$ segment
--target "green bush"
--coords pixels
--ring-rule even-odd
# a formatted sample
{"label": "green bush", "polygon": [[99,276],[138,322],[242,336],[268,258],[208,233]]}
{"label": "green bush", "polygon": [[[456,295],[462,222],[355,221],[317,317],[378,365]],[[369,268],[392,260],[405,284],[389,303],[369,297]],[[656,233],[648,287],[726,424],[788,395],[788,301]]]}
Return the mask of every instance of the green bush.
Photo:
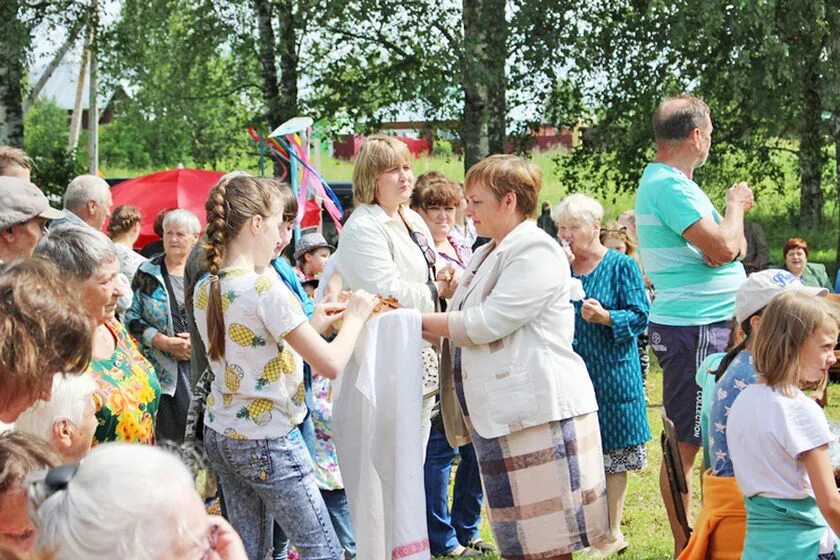
{"label": "green bush", "polygon": [[25,150],[35,163],[31,179],[54,200],[56,196],[62,196],[69,181],[86,170],[79,158],[77,152],[68,152],[67,147],[69,136],[69,114],[64,110],[59,108],[51,101],[38,100],[25,115]]}
{"label": "green bush", "polygon": [[435,140],[433,146],[433,156],[444,156],[448,157],[453,154],[453,150],[452,143],[446,140]]}

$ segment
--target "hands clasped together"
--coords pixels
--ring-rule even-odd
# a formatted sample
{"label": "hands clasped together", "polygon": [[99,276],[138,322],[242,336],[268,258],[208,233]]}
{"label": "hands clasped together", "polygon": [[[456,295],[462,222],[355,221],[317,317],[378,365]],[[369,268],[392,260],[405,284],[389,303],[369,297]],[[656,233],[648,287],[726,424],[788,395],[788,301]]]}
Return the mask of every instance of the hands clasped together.
{"label": "hands clasped together", "polygon": [[436,284],[439,296],[445,299],[450,299],[454,294],[459,284],[462,272],[460,268],[456,266],[452,263],[448,263],[437,272],[436,277]]}

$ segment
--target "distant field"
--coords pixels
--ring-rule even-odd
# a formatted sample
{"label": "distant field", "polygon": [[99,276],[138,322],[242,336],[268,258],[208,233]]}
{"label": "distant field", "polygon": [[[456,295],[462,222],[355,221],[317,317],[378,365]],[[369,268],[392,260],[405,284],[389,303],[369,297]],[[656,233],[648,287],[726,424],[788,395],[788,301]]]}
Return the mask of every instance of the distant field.
{"label": "distant field", "polygon": [[[788,174],[788,185],[781,195],[769,182],[762,184],[756,199],[756,206],[748,217],[762,224],[767,234],[770,245],[772,263],[782,262],[781,248],[789,237],[801,237],[807,240],[811,248],[811,260],[825,264],[834,279],[838,229],[837,205],[830,199],[826,204],[827,223],[822,226],[803,230],[794,224],[798,205],[798,187],[794,175]],[[540,199],[556,204],[570,191],[567,185],[560,184],[556,170],[562,163],[562,156],[556,152],[533,153],[532,160],[543,170],[544,184]],[[415,159],[413,167],[415,176],[433,170],[442,172],[452,179],[460,181],[464,178],[463,160],[454,156],[429,156]],[[622,211],[633,207],[635,193],[606,190],[606,195],[594,192],[591,185],[577,185],[577,191],[592,194],[604,205],[606,221],[613,219]],[[324,156],[313,157],[314,164],[319,165],[319,172],[328,180],[351,180],[353,162]],[[103,166],[105,177],[133,177],[159,170],[157,169],[138,170]],[[257,158],[245,163],[241,162],[231,167],[255,173],[259,172]],[[720,209],[722,202],[720,194],[714,197]]]}

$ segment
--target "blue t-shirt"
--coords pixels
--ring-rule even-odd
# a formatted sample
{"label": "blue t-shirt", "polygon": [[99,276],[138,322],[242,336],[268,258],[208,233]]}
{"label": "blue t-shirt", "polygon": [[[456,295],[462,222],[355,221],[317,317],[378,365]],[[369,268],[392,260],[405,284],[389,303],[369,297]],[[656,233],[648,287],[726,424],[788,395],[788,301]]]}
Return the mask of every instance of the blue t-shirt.
{"label": "blue t-shirt", "polygon": [[645,169],[638,189],[635,210],[640,252],[645,272],[655,286],[655,298],[651,308],[650,322],[671,326],[693,326],[709,324],[730,319],[734,313],[735,294],[747,277],[740,261],[710,268],[704,263],[702,252],[683,237],[684,230],[708,215],[718,224],[723,219],[697,184],[676,168],[660,163],[649,163]]}
{"label": "blue t-shirt", "polygon": [[716,385],[712,395],[711,408],[709,414],[708,427],[710,450],[711,469],[715,476],[734,477],[734,471],[727,442],[726,433],[729,412],[738,395],[749,386],[757,382],[758,378],[755,372],[752,353],[745,351],[741,351],[730,364]]}
{"label": "blue t-shirt", "polygon": [[710,468],[711,464],[710,456],[709,425],[708,421],[712,398],[712,394],[716,385],[714,371],[716,371],[719,365],[726,353],[715,353],[706,357],[696,372],[695,379],[696,384],[701,388],[702,394],[702,402],[700,418],[703,448],[703,470]]}

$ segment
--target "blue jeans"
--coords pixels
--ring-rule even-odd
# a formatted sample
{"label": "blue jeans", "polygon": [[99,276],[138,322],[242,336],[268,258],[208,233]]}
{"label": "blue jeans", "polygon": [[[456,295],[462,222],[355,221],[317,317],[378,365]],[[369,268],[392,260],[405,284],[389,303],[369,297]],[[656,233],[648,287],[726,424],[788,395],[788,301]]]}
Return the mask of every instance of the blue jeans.
{"label": "blue jeans", "polygon": [[312,463],[299,431],[295,429],[284,437],[261,440],[241,440],[229,438],[205,426],[204,441],[207,453],[224,489],[224,499],[230,522],[242,538],[249,560],[264,560],[272,551],[274,519],[278,523],[304,560],[342,560],[343,552],[330,522],[328,513],[315,481]]}
{"label": "blue jeans", "polygon": [[333,527],[342,546],[345,552],[345,558],[351,558],[356,556],[356,543],[351,521],[348,500],[344,489],[330,490],[321,489],[321,494],[329,512]]}
{"label": "blue jeans", "polygon": [[[344,490],[322,490],[321,493],[330,515],[333,527],[340,542],[346,553],[345,557],[354,557],[356,553],[356,547],[355,538],[350,518],[349,507]],[[315,460],[315,442],[316,436],[311,412],[309,412],[302,423],[298,427],[313,461]],[[305,364],[305,402],[309,411],[314,409],[314,398],[311,383],[311,375],[308,364]],[[285,556],[275,556],[275,560],[285,560]]]}
{"label": "blue jeans", "polygon": [[[432,555],[444,555],[456,548],[460,544],[467,545],[478,537],[483,495],[477,460],[472,445],[466,445],[457,450],[450,447],[445,435],[432,428],[427,449],[424,468],[425,488],[427,507],[427,525]],[[452,465],[460,452],[461,462],[456,472],[451,513],[448,503],[448,489]]]}

